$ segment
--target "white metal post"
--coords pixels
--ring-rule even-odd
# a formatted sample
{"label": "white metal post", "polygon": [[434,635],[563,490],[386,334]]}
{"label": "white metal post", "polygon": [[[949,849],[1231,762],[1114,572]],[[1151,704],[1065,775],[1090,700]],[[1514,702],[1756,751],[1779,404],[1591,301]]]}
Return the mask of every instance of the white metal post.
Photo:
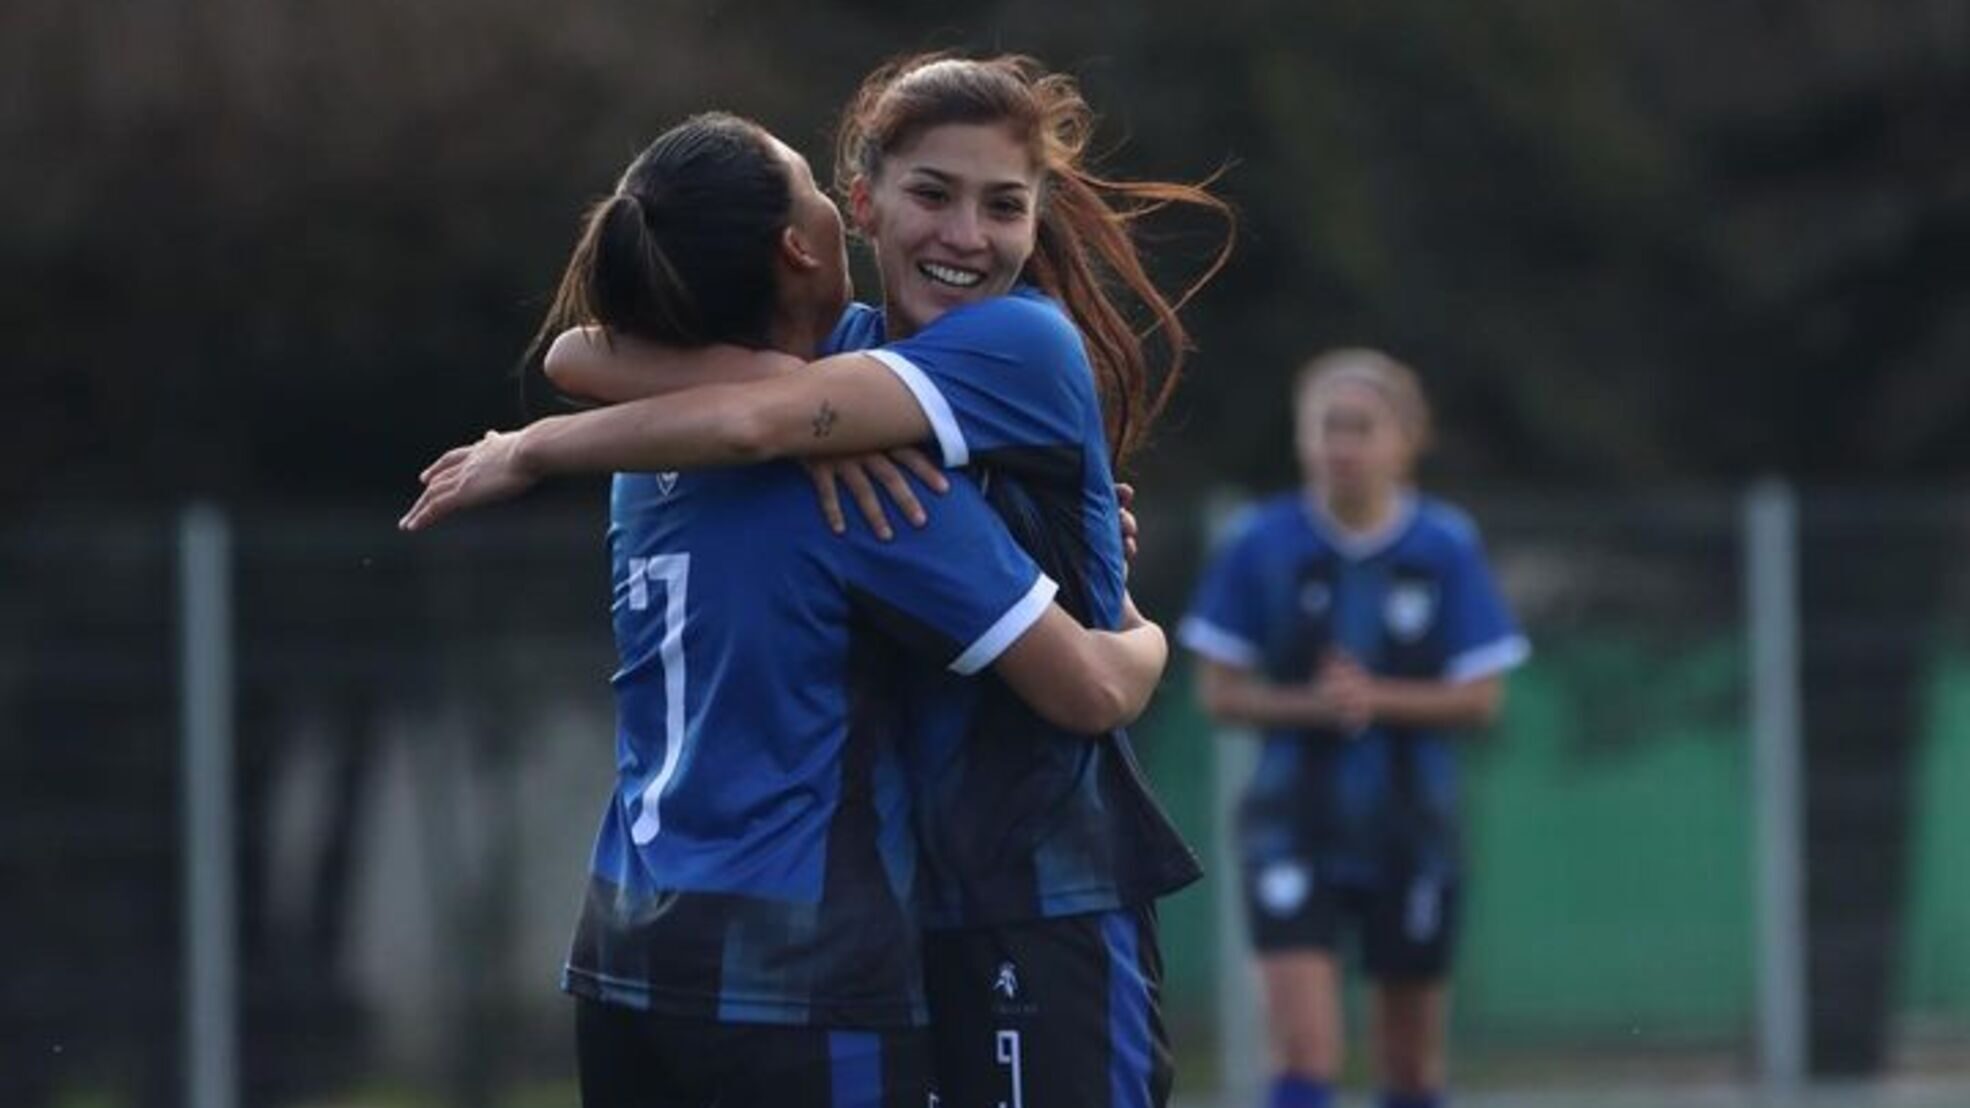
{"label": "white metal post", "polygon": [[1744,588],[1748,606],[1752,744],[1751,800],[1755,819],[1752,862],[1756,885],[1755,955],[1757,960],[1757,1025],[1760,1073],[1767,1086],[1786,1090],[1802,1083],[1806,1070],[1805,954],[1803,896],[1803,851],[1797,507],[1793,489],[1782,480],[1768,479],[1749,488],[1744,503]]}
{"label": "white metal post", "polygon": [[1217,933],[1219,1058],[1222,1105],[1258,1104],[1267,1078],[1265,1031],[1250,947],[1245,939],[1242,875],[1232,831],[1238,797],[1256,762],[1256,737],[1250,732],[1218,727],[1212,731],[1216,844],[1213,858],[1218,890],[1215,919]]}
{"label": "white metal post", "polygon": [[196,504],[183,511],[179,527],[179,558],[183,891],[183,1031],[186,1104],[191,1108],[233,1108],[237,1103],[237,1052],[233,781],[233,666],[230,529],[223,513],[208,504]]}
{"label": "white metal post", "polygon": [[[1257,735],[1249,729],[1215,726],[1211,729],[1215,849],[1211,860],[1217,880],[1215,920],[1218,974],[1219,1104],[1237,1105],[1258,1103],[1267,1078],[1267,1051],[1256,974],[1245,935],[1242,878],[1233,832],[1238,799],[1257,762]],[[1235,490],[1220,487],[1206,499],[1203,514],[1207,550],[1214,550],[1247,497]]]}

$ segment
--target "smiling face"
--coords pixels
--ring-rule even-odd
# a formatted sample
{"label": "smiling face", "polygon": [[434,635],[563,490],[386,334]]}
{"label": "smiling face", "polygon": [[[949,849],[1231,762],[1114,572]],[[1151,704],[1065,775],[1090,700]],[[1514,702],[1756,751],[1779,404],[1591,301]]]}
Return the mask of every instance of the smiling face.
{"label": "smiling face", "polygon": [[953,307],[1005,294],[1016,282],[1036,246],[1040,175],[1027,148],[1009,128],[996,124],[946,124],[930,128],[886,157],[874,178],[858,178],[850,192],[856,226],[874,247],[883,286],[890,335],[895,339],[913,334]]}

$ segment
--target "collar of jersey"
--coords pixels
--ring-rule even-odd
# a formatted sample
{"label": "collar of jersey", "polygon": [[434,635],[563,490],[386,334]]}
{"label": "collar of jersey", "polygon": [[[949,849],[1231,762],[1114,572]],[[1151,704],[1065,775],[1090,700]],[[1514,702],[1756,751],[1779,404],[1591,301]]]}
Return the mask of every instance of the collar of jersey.
{"label": "collar of jersey", "polygon": [[1396,509],[1388,522],[1369,532],[1351,532],[1321,508],[1310,496],[1300,497],[1303,513],[1312,529],[1328,544],[1344,557],[1352,561],[1364,561],[1388,550],[1407,532],[1416,515],[1416,496],[1411,492],[1404,492],[1399,497]]}
{"label": "collar of jersey", "polygon": [[[1058,301],[1036,285],[1025,282],[1018,282],[998,297],[994,297],[957,306],[946,312],[961,312],[994,299],[1009,298],[1035,300],[1061,308]],[[874,314],[876,321],[873,337],[876,345],[886,345],[888,341],[887,315],[882,308],[857,301],[844,308],[844,314],[829,337],[829,347],[836,346],[835,337],[841,333],[858,304]]]}

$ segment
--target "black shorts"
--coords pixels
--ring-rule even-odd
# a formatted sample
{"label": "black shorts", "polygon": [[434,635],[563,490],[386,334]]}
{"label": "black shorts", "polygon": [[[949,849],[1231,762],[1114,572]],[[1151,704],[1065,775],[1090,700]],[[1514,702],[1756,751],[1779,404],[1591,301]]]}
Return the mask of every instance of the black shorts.
{"label": "black shorts", "polygon": [[924,1108],[929,1102],[929,1061],[927,1036],[923,1029],[862,1030],[728,1023],[664,1016],[580,997],[576,999],[576,1042],[582,1108]]}
{"label": "black shorts", "polygon": [[1339,951],[1349,928],[1358,936],[1365,973],[1375,980],[1390,982],[1424,982],[1444,979],[1450,971],[1460,917],[1461,882],[1454,877],[1436,873],[1407,874],[1372,885],[1321,881],[1314,865],[1303,859],[1287,858],[1247,867],[1244,875],[1247,919],[1253,946],[1261,955],[1299,950]]}
{"label": "black shorts", "polygon": [[1168,1101],[1174,1073],[1159,1003],[1163,970],[1153,906],[991,927],[925,933],[926,986],[930,1009],[934,1082],[939,1108],[1162,1108]]}

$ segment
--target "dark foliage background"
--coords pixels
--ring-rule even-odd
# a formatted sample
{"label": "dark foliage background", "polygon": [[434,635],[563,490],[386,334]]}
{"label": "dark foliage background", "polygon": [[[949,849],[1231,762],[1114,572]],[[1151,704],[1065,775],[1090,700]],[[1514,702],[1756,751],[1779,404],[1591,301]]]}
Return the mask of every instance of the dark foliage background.
{"label": "dark foliage background", "polygon": [[[1136,2],[979,4],[959,23],[929,3],[362,1],[330,6],[226,0],[15,1],[0,18],[0,315],[12,340],[0,492],[5,501],[405,496],[417,463],[449,440],[518,418],[509,369],[530,332],[582,207],[654,133],[690,110],[719,105],[758,116],[825,164],[832,113],[863,71],[885,55],[924,46],[1027,50],[1081,75],[1104,118],[1112,171],[1194,179],[1228,163],[1223,189],[1244,215],[1236,262],[1194,307],[1200,355],[1146,472],[1166,482],[1283,479],[1281,383],[1307,354],[1336,341],[1383,343],[1424,370],[1448,418],[1439,471],[1462,479],[1634,483],[1780,470],[1811,478],[1933,477],[1958,472],[1970,449],[1970,180],[1970,5],[1939,0],[1569,4],[1555,0],[1305,4]],[[1174,276],[1196,262],[1206,228],[1174,228],[1157,253]]]}

